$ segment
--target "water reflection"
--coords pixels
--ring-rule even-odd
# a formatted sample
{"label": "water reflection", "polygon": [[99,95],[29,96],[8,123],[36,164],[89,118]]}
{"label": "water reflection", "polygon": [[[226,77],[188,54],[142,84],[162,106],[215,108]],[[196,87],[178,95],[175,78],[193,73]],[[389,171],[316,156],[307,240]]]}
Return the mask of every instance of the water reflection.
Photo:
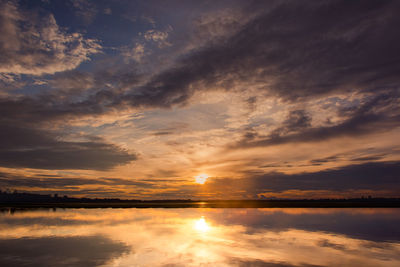
{"label": "water reflection", "polygon": [[0,266],[202,266],[369,266],[400,266],[400,209],[394,209],[74,209],[54,211],[45,210],[34,210],[10,213],[6,211],[0,214]]}
{"label": "water reflection", "polygon": [[195,221],[194,228],[198,231],[202,232],[206,232],[209,231],[210,228],[208,224],[204,218],[204,216],[201,217],[201,218]]}

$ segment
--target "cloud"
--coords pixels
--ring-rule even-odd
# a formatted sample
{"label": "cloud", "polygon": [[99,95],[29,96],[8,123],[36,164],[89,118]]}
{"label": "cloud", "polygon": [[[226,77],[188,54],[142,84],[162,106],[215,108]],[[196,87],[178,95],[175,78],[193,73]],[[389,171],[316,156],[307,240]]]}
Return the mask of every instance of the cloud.
{"label": "cloud", "polygon": [[103,8],[103,13],[107,15],[111,15],[112,13],[112,9],[110,8],[105,8],[104,10]]}
{"label": "cloud", "polygon": [[20,75],[18,74],[37,75],[50,74],[73,69],[80,65],[82,62],[90,59],[90,55],[100,52],[101,47],[97,40],[85,38],[81,33],[68,33],[59,27],[53,15],[49,14],[44,16],[39,16],[39,14],[31,13],[19,9],[19,6],[13,1],[1,1],[0,4],[0,73]]}
{"label": "cloud", "polygon": [[[96,6],[92,1],[88,0],[71,0],[71,3],[75,11],[76,16],[80,18],[87,24],[88,24],[92,23],[96,16],[98,12],[98,10]],[[111,9],[107,8],[104,11],[105,14],[111,14]]]}
{"label": "cloud", "polygon": [[[43,174],[43,170],[30,170],[26,172],[19,172],[15,173],[11,171],[0,172],[0,190],[10,189],[22,192],[28,192],[40,194],[53,194],[66,195],[74,197],[90,197],[109,198],[111,197],[129,199],[144,199],[152,198],[152,193],[163,191],[170,191],[173,187],[181,185],[188,181],[184,179],[169,178],[165,179],[151,178],[146,179],[126,178],[90,176],[81,175],[79,172],[56,174]],[[166,177],[164,173],[161,177]],[[171,198],[178,198],[176,196]]]}
{"label": "cloud", "polygon": [[387,190],[393,192],[399,191],[399,184],[400,162],[369,162],[362,164],[350,165],[338,168],[324,170],[316,172],[289,174],[274,172],[263,174],[256,174],[248,173],[245,178],[237,179],[218,179],[210,180],[209,185],[209,189],[223,192],[234,192],[238,190],[245,190],[248,194],[255,195],[259,193],[263,193],[268,197],[268,193],[279,192],[290,190],[327,190],[334,194],[341,191],[352,190]]}
{"label": "cloud", "polygon": [[127,151],[116,146],[98,139],[85,141],[64,141],[60,139],[58,133],[29,126],[15,126],[7,124],[0,124],[1,131],[0,134],[0,166],[17,168],[21,167],[26,168],[49,169],[82,169],[107,170],[119,165],[128,163],[136,159],[136,155],[132,154]]}
{"label": "cloud", "polygon": [[155,42],[158,46],[160,48],[167,46],[171,46],[171,44],[167,41],[169,34],[172,30],[172,27],[170,26],[164,31],[154,30],[154,29],[146,31],[144,34],[144,37],[146,41],[150,41]]}
{"label": "cloud", "polygon": [[293,110],[288,113],[286,120],[282,123],[282,125],[273,131],[270,135],[273,137],[277,137],[291,133],[300,131],[310,127],[312,118],[311,117],[305,110]]}
{"label": "cloud", "polygon": [[290,143],[309,142],[316,142],[325,141],[332,138],[337,138],[345,136],[358,136],[385,131],[389,129],[393,129],[399,126],[400,110],[397,105],[399,100],[399,95],[397,91],[390,91],[386,93],[377,94],[365,100],[360,105],[347,109],[339,109],[338,114],[341,119],[339,123],[332,125],[327,125],[311,127],[311,117],[303,110],[291,111],[285,121],[268,135],[264,136],[253,132],[247,132],[239,142],[229,146],[230,148],[235,149],[255,147],[263,147]]}
{"label": "cloud", "polygon": [[72,71],[67,71],[55,74],[50,80],[41,82],[47,84],[52,87],[58,89],[56,93],[52,93],[60,99],[64,101],[69,98],[77,98],[81,97],[81,95],[85,93],[97,85],[95,78],[91,73],[83,72],[75,70],[70,70]]}
{"label": "cloud", "polygon": [[285,1],[238,28],[237,32],[229,37],[193,50],[182,56],[173,67],[156,75],[141,89],[136,88],[124,97],[126,103],[135,106],[167,107],[186,103],[196,90],[210,90],[255,87],[286,100],[303,99],[335,92],[344,92],[348,90],[363,91],[379,90],[398,87],[399,79],[396,74],[400,69],[400,63],[395,58],[400,40],[396,30],[400,20],[393,11],[399,9],[398,3],[389,1],[354,1],[350,4],[346,1],[314,2],[302,3]]}
{"label": "cloud", "polygon": [[[174,106],[187,104],[192,96],[198,91],[223,90],[252,87],[288,100],[317,96],[334,92],[357,91],[380,91],[398,87],[398,72],[400,65],[392,57],[396,54],[400,39],[395,29],[399,18],[392,13],[397,7],[396,3],[384,1],[359,2],[355,1],[350,4],[346,1],[332,1],[327,3],[311,2],[304,4],[282,2],[269,8],[237,29],[235,33],[191,50],[182,55],[167,69],[151,75],[146,82],[113,82],[116,87],[124,86],[121,93],[118,88],[110,89],[100,89],[75,103],[62,103],[62,113],[95,114],[128,107],[141,108],[168,108]],[[137,78],[137,73],[128,73],[114,77],[122,81]],[[142,56],[143,49],[139,46],[128,52],[139,60]],[[260,6],[250,6],[245,12],[259,14]],[[152,39],[155,31],[147,36]],[[54,109],[57,110],[60,103],[56,103]]]}
{"label": "cloud", "polygon": [[129,62],[129,59],[133,59],[137,62],[141,62],[142,58],[146,55],[146,50],[144,44],[138,43],[134,43],[136,44],[132,47],[123,47],[122,50],[121,54],[124,58],[125,63],[126,62]]}
{"label": "cloud", "polygon": [[27,176],[25,175],[0,172],[0,185],[4,188],[32,188],[55,189],[61,189],[66,190],[75,189],[75,193],[79,193],[79,188],[82,186],[92,185],[103,186],[108,186],[111,192],[113,186],[128,186],[144,188],[148,188],[157,187],[159,180],[155,181],[154,180],[150,181],[136,180],[116,178],[111,178],[99,177],[95,179],[80,177],[64,177],[57,175],[37,175]]}

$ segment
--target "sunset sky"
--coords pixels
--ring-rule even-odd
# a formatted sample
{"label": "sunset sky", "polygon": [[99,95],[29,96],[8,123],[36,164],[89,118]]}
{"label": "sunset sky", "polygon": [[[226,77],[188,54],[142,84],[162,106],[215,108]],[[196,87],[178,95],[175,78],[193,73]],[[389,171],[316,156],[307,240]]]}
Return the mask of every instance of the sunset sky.
{"label": "sunset sky", "polygon": [[15,189],[26,192],[77,196],[151,199],[178,198],[204,199],[357,197],[370,195],[377,197],[400,197],[400,1],[370,0],[344,1],[156,0],[133,1],[129,0],[38,0],[12,1],[0,0],[0,189]]}

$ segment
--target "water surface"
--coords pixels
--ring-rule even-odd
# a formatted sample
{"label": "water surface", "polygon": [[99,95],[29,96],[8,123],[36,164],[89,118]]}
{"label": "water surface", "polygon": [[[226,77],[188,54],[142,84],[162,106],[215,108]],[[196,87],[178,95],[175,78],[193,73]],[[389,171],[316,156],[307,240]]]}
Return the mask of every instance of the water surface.
{"label": "water surface", "polygon": [[6,209],[0,215],[0,266],[270,266],[274,267],[291,266],[400,266],[400,209],[307,209],[293,208],[279,209],[99,209],[31,210],[12,212]]}

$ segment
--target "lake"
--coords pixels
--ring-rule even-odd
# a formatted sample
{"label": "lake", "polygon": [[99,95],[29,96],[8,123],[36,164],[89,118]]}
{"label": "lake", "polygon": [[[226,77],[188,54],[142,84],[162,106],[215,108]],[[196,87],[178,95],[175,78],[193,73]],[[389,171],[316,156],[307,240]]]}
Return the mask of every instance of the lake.
{"label": "lake", "polygon": [[400,209],[375,208],[343,209],[294,208],[254,209],[192,209],[152,209],[67,209],[19,210],[15,211],[3,209],[0,215],[0,266],[154,266],[266,266],[270,267],[299,266],[400,266]]}

